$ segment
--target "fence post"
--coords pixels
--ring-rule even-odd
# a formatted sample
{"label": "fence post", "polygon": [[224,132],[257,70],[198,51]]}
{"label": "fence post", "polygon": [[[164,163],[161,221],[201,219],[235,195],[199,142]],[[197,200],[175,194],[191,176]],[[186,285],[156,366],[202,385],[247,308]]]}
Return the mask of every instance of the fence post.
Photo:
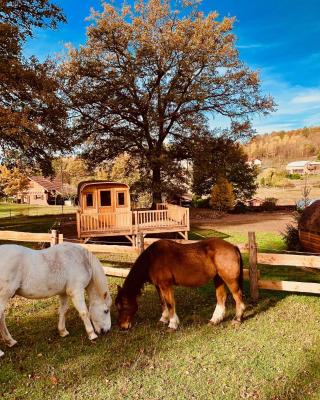
{"label": "fence post", "polygon": [[53,246],[57,244],[58,242],[58,235],[57,230],[51,230],[51,239],[50,246]]}
{"label": "fence post", "polygon": [[63,238],[63,234],[58,234],[58,244],[63,243],[64,239]]}
{"label": "fence post", "polygon": [[259,297],[258,279],[257,258],[257,247],[256,243],[255,232],[248,232],[249,250],[249,272],[250,290],[250,294],[251,298],[253,301],[257,301]]}
{"label": "fence post", "polygon": [[138,250],[139,254],[141,254],[144,250],[144,238],[143,233],[139,232],[136,237],[136,243]]}
{"label": "fence post", "polygon": [[77,232],[78,239],[82,238],[81,237],[81,215],[79,210],[77,210],[76,215]]}
{"label": "fence post", "polygon": [[138,211],[134,211],[134,225],[135,233],[138,233],[139,229],[138,213]]}

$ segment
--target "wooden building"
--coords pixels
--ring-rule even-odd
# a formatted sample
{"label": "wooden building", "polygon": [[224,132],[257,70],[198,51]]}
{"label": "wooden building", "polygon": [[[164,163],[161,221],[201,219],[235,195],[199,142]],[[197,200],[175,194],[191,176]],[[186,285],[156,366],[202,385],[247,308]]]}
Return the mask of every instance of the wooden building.
{"label": "wooden building", "polygon": [[79,184],[78,192],[77,230],[79,239],[83,239],[87,240],[94,237],[115,236],[126,236],[134,243],[137,233],[149,234],[167,232],[178,232],[182,237],[187,239],[188,233],[190,229],[189,218],[189,209],[182,207],[165,203],[157,204],[157,210],[135,210],[131,209],[130,193],[129,188],[126,184],[113,182],[101,181],[87,181]]}
{"label": "wooden building", "polygon": [[46,178],[42,176],[32,176],[28,177],[29,181],[29,185],[27,189],[22,192],[18,193],[17,198],[18,202],[23,204],[38,205],[49,205],[55,204],[56,200],[58,196],[62,197],[62,184],[61,179],[57,178],[52,179]]}
{"label": "wooden building", "polygon": [[316,253],[320,253],[320,200],[316,200],[310,205],[305,208],[299,220],[298,229],[299,227],[299,239],[302,246],[306,251]]}

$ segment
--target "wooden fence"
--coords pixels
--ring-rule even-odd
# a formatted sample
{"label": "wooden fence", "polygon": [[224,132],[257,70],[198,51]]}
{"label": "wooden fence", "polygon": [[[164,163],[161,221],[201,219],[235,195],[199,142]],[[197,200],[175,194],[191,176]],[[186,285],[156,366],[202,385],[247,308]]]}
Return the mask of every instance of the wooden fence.
{"label": "wooden fence", "polygon": [[[242,252],[249,253],[249,269],[244,269],[244,279],[250,281],[250,295],[253,300],[257,301],[259,297],[259,289],[307,293],[320,294],[320,283],[290,281],[274,280],[266,280],[260,279],[259,264],[268,265],[292,266],[310,268],[320,270],[320,256],[312,255],[279,254],[271,253],[260,253],[258,250],[254,232],[249,232],[247,245],[240,244],[238,246]],[[103,253],[130,254],[135,258],[148,246],[159,239],[144,238],[142,234],[137,235],[137,246],[112,245],[96,244],[79,244],[93,253]],[[4,241],[25,242],[37,242],[48,243],[52,246],[64,241],[63,235],[58,233],[55,229],[49,233],[35,233],[8,231],[0,231],[0,240]],[[107,275],[124,278],[129,274],[129,269],[110,267],[104,267],[104,270]],[[198,242],[193,240],[177,239],[176,242],[185,243]]]}
{"label": "wooden fence", "polygon": [[4,241],[27,242],[48,243],[52,246],[59,243],[63,243],[63,235],[59,234],[57,230],[51,230],[51,233],[34,233],[24,232],[12,231],[8,231],[0,230],[0,241]]}
{"label": "wooden fence", "polygon": [[255,236],[255,232],[249,232],[248,236],[249,242],[249,270],[250,292],[251,298],[255,301],[257,301],[259,297],[259,289],[275,290],[280,291],[286,291],[304,293],[320,294],[320,284],[316,283],[292,281],[272,280],[261,280],[258,268],[258,264],[273,266],[274,265],[300,267],[315,269],[320,270],[320,256],[314,255],[279,254],[269,253],[262,253],[258,252]]}

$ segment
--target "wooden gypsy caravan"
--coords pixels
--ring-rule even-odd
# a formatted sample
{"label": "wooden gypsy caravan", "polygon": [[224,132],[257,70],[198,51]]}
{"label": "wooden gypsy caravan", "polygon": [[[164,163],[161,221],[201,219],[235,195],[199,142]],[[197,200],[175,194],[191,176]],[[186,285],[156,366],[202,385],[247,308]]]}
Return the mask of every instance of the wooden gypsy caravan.
{"label": "wooden gypsy caravan", "polygon": [[300,218],[298,227],[299,229],[299,239],[302,246],[306,251],[316,253],[320,253],[320,200],[316,200],[310,205],[305,208]]}
{"label": "wooden gypsy caravan", "polygon": [[130,192],[128,185],[121,183],[102,181],[88,181],[86,182],[81,182],[78,187],[78,197],[77,226],[78,238],[88,240],[93,237],[116,236],[126,236],[131,242],[135,243],[135,238],[138,233],[146,234],[168,232],[178,232],[183,238],[187,239],[190,228],[189,219],[189,209],[175,205],[163,203],[157,205],[157,210],[131,210]]}

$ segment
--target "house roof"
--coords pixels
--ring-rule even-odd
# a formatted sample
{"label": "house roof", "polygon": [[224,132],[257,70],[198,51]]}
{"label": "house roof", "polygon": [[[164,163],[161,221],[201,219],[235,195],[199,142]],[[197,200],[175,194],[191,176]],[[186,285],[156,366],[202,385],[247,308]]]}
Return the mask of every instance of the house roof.
{"label": "house roof", "polygon": [[40,185],[45,189],[49,191],[55,191],[61,194],[62,194],[62,184],[61,179],[56,177],[52,179],[46,178],[42,176],[31,176],[33,177],[29,177],[29,179],[35,182]]}
{"label": "house roof", "polygon": [[311,162],[309,161],[293,161],[295,162],[291,162],[287,164],[287,168],[295,168],[304,167]]}

